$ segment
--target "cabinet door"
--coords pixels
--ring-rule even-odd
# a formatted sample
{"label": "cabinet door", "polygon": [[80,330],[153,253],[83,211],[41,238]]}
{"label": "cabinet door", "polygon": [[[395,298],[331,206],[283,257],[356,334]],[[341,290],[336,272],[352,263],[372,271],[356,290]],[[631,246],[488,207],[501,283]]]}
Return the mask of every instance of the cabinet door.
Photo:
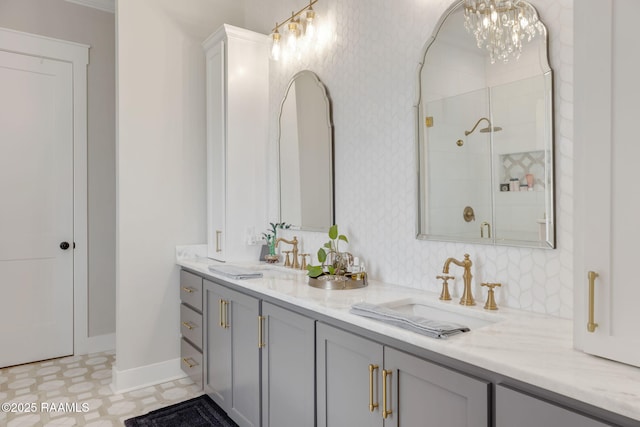
{"label": "cabinet door", "polygon": [[263,301],[262,306],[263,325],[262,370],[262,427],[315,427],[315,322],[311,319]]}
{"label": "cabinet door", "polygon": [[226,117],[225,48],[225,41],[220,41],[217,45],[206,51],[206,59],[207,145],[207,208],[208,216],[207,220],[208,228],[208,257],[225,262],[226,233],[225,228],[226,197],[225,193],[226,183]]}
{"label": "cabinet door", "polygon": [[[317,378],[317,418],[319,427],[370,426],[383,426],[380,401],[381,391],[380,375],[383,365],[383,349],[381,345],[355,335],[318,322],[316,330]],[[370,373],[370,366],[375,369]]]}
{"label": "cabinet door", "polygon": [[[636,24],[635,16],[640,15],[640,3],[636,0],[580,0],[575,3],[575,116],[576,196],[574,240],[575,261],[575,343],[587,352],[640,367],[640,335],[638,329],[640,314],[636,302],[640,300],[640,288],[637,284],[637,245],[640,240],[640,228],[637,223],[637,213],[640,209],[640,198],[634,186],[637,181],[637,161],[640,157],[640,146],[637,142],[637,125],[640,109],[638,98],[640,91],[640,64],[637,53],[637,39],[629,36]],[[589,270],[598,275],[593,282],[593,298],[589,298]],[[594,307],[593,326],[588,329],[590,304]]]}
{"label": "cabinet door", "polygon": [[536,398],[516,391],[501,385],[496,385],[496,411],[495,416],[496,422],[495,427],[539,427],[543,426],[548,427],[604,427],[609,425]]}
{"label": "cabinet door", "polygon": [[259,300],[235,291],[206,279],[204,283],[205,303],[205,331],[206,341],[204,345],[205,370],[204,387],[206,393],[237,423],[242,427],[260,425],[260,352],[258,338]]}
{"label": "cabinet door", "polygon": [[231,405],[226,412],[242,427],[260,425],[260,355],[258,325],[260,309],[258,299],[224,288],[226,299],[229,303],[226,309],[227,327],[231,332],[231,362],[232,394]]}
{"label": "cabinet door", "polygon": [[[387,372],[386,389],[387,410],[391,412],[384,426],[482,427],[487,427],[489,423],[489,383],[434,364],[385,346],[384,352],[385,372]],[[511,427],[521,425],[512,423]]]}
{"label": "cabinet door", "polygon": [[204,284],[204,313],[205,341],[203,346],[205,362],[204,381],[204,391],[221,407],[226,410],[231,404],[231,330],[226,326],[225,305],[228,297],[224,292],[224,288],[205,279]]}

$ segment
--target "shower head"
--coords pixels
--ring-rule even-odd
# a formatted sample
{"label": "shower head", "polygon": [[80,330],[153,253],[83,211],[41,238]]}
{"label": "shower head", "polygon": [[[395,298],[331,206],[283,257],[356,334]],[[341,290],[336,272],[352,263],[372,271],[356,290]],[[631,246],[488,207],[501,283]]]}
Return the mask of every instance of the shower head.
{"label": "shower head", "polygon": [[491,127],[492,126],[488,126],[479,130],[480,133],[485,133],[498,132],[502,130],[502,128],[497,126]]}
{"label": "shower head", "polygon": [[479,132],[484,133],[497,132],[502,130],[502,128],[497,126],[492,126],[492,125],[489,119],[485,117],[481,117],[475,124],[471,130],[467,131],[465,131],[465,136],[467,136],[473,133],[476,129],[480,123],[480,122],[484,120],[488,123],[488,126],[479,130],[481,131]]}

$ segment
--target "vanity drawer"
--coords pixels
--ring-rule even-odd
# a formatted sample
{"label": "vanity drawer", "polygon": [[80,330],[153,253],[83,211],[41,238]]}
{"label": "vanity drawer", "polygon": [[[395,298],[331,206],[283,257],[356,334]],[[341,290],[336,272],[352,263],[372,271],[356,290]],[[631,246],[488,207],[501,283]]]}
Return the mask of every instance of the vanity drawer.
{"label": "vanity drawer", "polygon": [[183,338],[181,340],[181,365],[182,369],[194,382],[202,388],[203,380],[203,368],[202,361],[203,357],[201,352]]}
{"label": "vanity drawer", "polygon": [[186,271],[182,270],[180,273],[180,297],[182,302],[190,306],[200,312],[202,312],[202,278]]}
{"label": "vanity drawer", "polygon": [[202,329],[202,315],[184,304],[181,304],[180,309],[180,328],[182,336],[188,340],[198,348],[202,349],[202,338],[203,334]]}

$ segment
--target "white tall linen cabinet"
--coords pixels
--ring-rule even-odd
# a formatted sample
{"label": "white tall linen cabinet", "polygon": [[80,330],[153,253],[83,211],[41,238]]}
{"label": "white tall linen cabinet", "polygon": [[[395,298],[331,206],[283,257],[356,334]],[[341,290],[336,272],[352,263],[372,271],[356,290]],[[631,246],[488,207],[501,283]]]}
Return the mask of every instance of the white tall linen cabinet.
{"label": "white tall linen cabinet", "polygon": [[640,108],[638,97],[640,90],[640,57],[637,52],[637,39],[634,35],[635,19],[640,13],[640,3],[636,0],[581,0],[574,3],[575,29],[574,101],[575,198],[574,250],[575,254],[575,287],[574,342],[576,347],[592,354],[640,367],[640,312],[638,305],[640,298],[637,248],[640,241],[640,228],[638,221],[640,198],[637,187],[640,152],[637,127]]}
{"label": "white tall linen cabinet", "polygon": [[268,225],[267,210],[267,184],[268,100],[269,74],[268,36],[225,24],[203,42],[206,58],[207,167],[207,231],[208,257],[221,261],[240,261],[259,260],[260,245],[248,245],[249,237]]}

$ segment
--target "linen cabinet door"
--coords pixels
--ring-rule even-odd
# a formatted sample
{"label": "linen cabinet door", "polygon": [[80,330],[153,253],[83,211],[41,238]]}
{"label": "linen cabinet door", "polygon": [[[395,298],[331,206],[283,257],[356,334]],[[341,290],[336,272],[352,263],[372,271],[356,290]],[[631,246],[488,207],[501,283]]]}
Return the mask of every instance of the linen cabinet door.
{"label": "linen cabinet door", "polygon": [[315,321],[306,317],[263,301],[262,306],[262,325],[263,329],[262,344],[262,427],[315,427]]}
{"label": "linen cabinet door", "polygon": [[637,50],[636,37],[629,37],[626,30],[635,27],[640,9],[640,2],[633,0],[582,0],[575,2],[575,124],[576,175],[574,181],[581,184],[576,188],[574,240],[575,255],[574,272],[574,346],[594,355],[640,367],[640,335],[638,331],[640,315],[636,302],[640,300],[637,265],[637,247],[640,240],[637,213],[640,208],[640,199],[633,185],[637,179],[637,160],[640,156],[640,146],[637,142],[640,83],[640,62],[637,55],[625,54]]}
{"label": "linen cabinet door", "polygon": [[[385,368],[383,372],[382,410],[388,413],[384,426],[399,427],[410,427],[414,426],[431,427],[489,427],[489,383],[434,364],[386,346],[384,352]],[[511,427],[520,426],[512,423]]]}
{"label": "linen cabinet door", "polygon": [[381,414],[381,389],[380,374],[383,367],[383,347],[379,344],[358,336],[318,322],[316,327],[317,399],[317,427],[338,427],[353,426],[364,427],[383,426],[384,421]]}
{"label": "linen cabinet door", "polygon": [[203,346],[205,363],[204,380],[204,391],[222,408],[227,410],[231,403],[231,332],[225,315],[227,311],[228,296],[224,292],[226,288],[204,279],[204,313],[205,341]]}

